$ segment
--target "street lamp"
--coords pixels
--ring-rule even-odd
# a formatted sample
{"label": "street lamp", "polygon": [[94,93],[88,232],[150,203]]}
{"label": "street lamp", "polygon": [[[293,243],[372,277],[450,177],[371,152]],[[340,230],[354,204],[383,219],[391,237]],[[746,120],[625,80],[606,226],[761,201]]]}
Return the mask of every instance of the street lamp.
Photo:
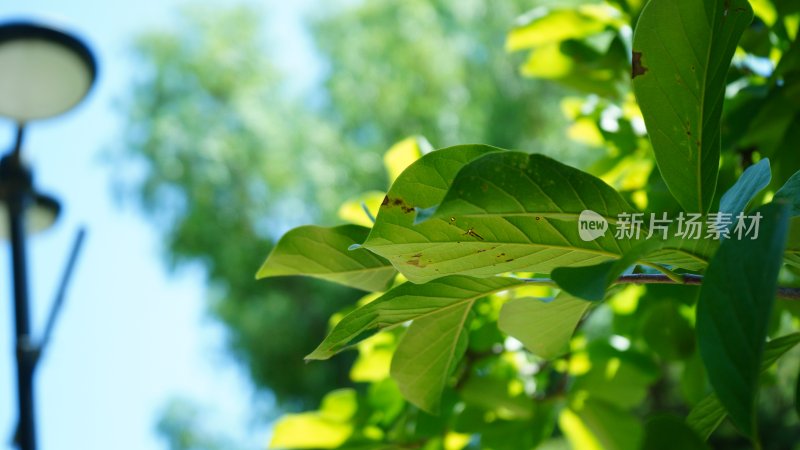
{"label": "street lamp", "polygon": [[38,342],[34,339],[30,327],[26,254],[26,234],[48,229],[55,221],[61,208],[56,200],[34,189],[32,171],[22,160],[22,147],[26,123],[30,121],[58,116],[76,106],[88,93],[96,77],[96,62],[89,48],[79,39],[61,30],[30,22],[8,22],[0,25],[0,116],[8,118],[16,123],[16,139],[12,149],[0,160],[0,221],[0,237],[9,237],[11,244],[15,317],[19,420],[15,441],[21,450],[36,450],[36,440],[33,389],[34,369],[47,342],[64,296],[65,288],[83,238],[83,231],[79,233],[72,250],[58,294],[51,310],[43,336]]}

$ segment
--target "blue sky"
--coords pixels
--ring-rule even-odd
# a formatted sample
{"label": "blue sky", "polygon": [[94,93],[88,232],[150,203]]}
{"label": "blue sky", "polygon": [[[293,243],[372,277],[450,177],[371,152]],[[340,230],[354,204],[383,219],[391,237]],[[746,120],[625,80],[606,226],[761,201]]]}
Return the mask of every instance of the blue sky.
{"label": "blue sky", "polygon": [[[205,315],[203,273],[190,267],[169,275],[162,264],[156,231],[133,210],[116,204],[110,192],[110,173],[100,160],[101,152],[118,141],[120,122],[112,103],[122,95],[136,73],[127,50],[134,35],[155,27],[169,27],[181,2],[173,0],[125,2],[91,1],[28,0],[14,4],[0,3],[0,19],[43,17],[63,22],[86,38],[98,57],[100,72],[93,91],[84,103],[64,116],[29,125],[24,151],[35,172],[37,188],[60,198],[64,212],[55,227],[31,239],[29,259],[35,330],[41,331],[72,241],[79,226],[85,225],[89,232],[52,343],[40,366],[36,381],[40,449],[145,449],[164,448],[153,432],[158,413],[173,396],[195,399],[214,413],[215,425],[229,434],[261,447],[267,444],[268,424],[251,420],[248,410],[254,399],[244,374],[224,355],[224,331]],[[16,420],[15,375],[8,245],[2,245],[0,260],[0,386],[0,448],[8,447]],[[269,11],[273,34],[295,43],[284,48],[283,62],[289,69],[309,66],[308,52],[303,52],[296,15],[302,2],[289,2]],[[0,119],[0,149],[11,147],[13,125]]]}

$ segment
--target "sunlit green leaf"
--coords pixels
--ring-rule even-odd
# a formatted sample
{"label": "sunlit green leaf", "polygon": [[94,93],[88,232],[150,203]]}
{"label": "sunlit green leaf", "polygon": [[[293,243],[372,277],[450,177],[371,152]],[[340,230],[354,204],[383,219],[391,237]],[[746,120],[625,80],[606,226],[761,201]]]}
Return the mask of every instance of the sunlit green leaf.
{"label": "sunlit green leaf", "polygon": [[632,351],[621,351],[604,342],[596,341],[585,352],[572,353],[570,372],[575,377],[571,387],[571,394],[578,399],[583,395],[588,395],[596,399],[626,410],[634,408],[647,398],[650,386],[659,378],[658,368],[654,360],[643,354]]}
{"label": "sunlit green leaf", "polygon": [[676,200],[687,210],[693,212],[706,212],[711,204],[716,186],[720,151],[720,122],[728,69],[739,38],[752,19],[754,13],[746,0],[650,0],[639,17],[633,40],[633,87],[648,129],[659,168],[666,183]]}
{"label": "sunlit green leaf", "polygon": [[493,293],[526,284],[524,280],[513,278],[504,278],[500,277],[481,279],[459,276],[453,276],[440,279],[421,285],[416,285],[410,282],[404,283],[390,290],[377,299],[350,313],[339,322],[325,339],[306,359],[327,359],[350,346],[370,332],[402,324],[408,321],[423,318],[445,309],[469,305],[479,298]]}
{"label": "sunlit green leaf", "polygon": [[466,350],[468,342],[468,334],[465,329],[473,301],[462,301],[414,320],[399,343],[393,358],[390,371],[404,397],[411,403],[432,414],[439,414],[442,393],[452,372]]}
{"label": "sunlit green leaf", "polygon": [[421,157],[432,150],[430,143],[421,136],[412,136],[396,143],[385,153],[383,158],[385,167],[390,180],[393,181],[410,165]]}
{"label": "sunlit green leaf", "polygon": [[362,243],[369,232],[368,228],[355,225],[345,225],[332,228],[313,226],[305,226],[293,229],[282,237],[256,275],[257,278],[294,275],[303,275],[318,278],[369,291],[380,291],[386,289],[394,278],[396,271],[386,260],[364,249],[348,250],[353,245]]}
{"label": "sunlit green leaf", "polygon": [[639,450],[643,435],[642,425],[634,416],[602,401],[587,399],[583,404],[562,410],[559,419],[559,426],[570,442],[573,449],[590,450]]}
{"label": "sunlit green leaf", "polygon": [[520,19],[521,24],[513,29],[508,35],[506,45],[507,51],[515,51],[555,43],[569,39],[583,38],[602,31],[610,25],[621,26],[625,24],[618,11],[609,5],[583,5],[573,8],[539,8],[532,11]]}
{"label": "sunlit green leaf", "polygon": [[343,220],[350,223],[367,227],[371,227],[374,222],[374,218],[377,214],[379,208],[382,201],[385,196],[385,192],[375,191],[368,191],[358,196],[343,203],[340,207],[337,213],[338,217]]}
{"label": "sunlit green leaf", "polygon": [[350,389],[341,389],[330,393],[324,398],[319,411],[295,414],[287,414],[280,419],[275,426],[270,444],[270,448],[301,449],[328,449],[337,448],[347,440],[353,432],[353,426],[350,421],[356,411],[357,403],[355,390]]}
{"label": "sunlit green leaf", "polygon": [[723,242],[708,268],[700,293],[697,309],[697,328],[699,348],[711,383],[734,423],[746,436],[754,437],[754,413],[759,371],[770,317],[777,287],[777,279],[788,228],[788,208],[778,204],[768,204],[756,210],[762,216],[758,239],[729,239]]}
{"label": "sunlit green leaf", "polygon": [[[469,163],[459,172],[431,221],[438,226],[436,234],[430,233],[428,248],[435,247],[440,255],[424,258],[425,267],[400,268],[410,279],[432,277],[445,273],[457,272],[485,276],[510,271],[550,272],[554,267],[590,265],[619,257],[631,248],[632,240],[616,240],[610,226],[620,213],[632,210],[613,189],[595,177],[541,155],[512,152],[502,152],[483,156]],[[668,255],[671,264],[697,269],[704,266],[704,261],[688,243],[685,249],[675,250]],[[601,225],[596,236],[581,236],[579,219],[589,209],[592,219]],[[383,254],[391,259],[396,257],[385,252]]]}
{"label": "sunlit green leaf", "polygon": [[[389,259],[395,267],[401,267],[403,274],[413,281],[423,282],[446,274],[428,274],[437,270],[425,269],[434,259],[444,256],[439,252],[427,256],[420,252],[435,246],[435,242],[427,236],[436,236],[449,230],[444,224],[431,220],[414,226],[415,210],[430,208],[440,203],[457,172],[468,162],[482,155],[503,150],[494,147],[479,145],[466,145],[437,150],[424,156],[409,166],[397,179],[390,189],[379,211],[376,222],[364,243],[364,247]],[[451,234],[454,242],[458,235]],[[417,271],[428,275],[417,275]]]}
{"label": "sunlit green leaf", "polygon": [[454,365],[466,349],[467,334],[464,327],[475,300],[492,293],[523,285],[526,281],[513,278],[497,278],[477,279],[461,276],[451,276],[420,285],[408,282],[394,288],[376,300],[345,316],[318,347],[306,359],[327,359],[355,342],[371,331],[399,325],[414,320],[397,346],[391,365],[391,375],[398,383],[400,390],[407,399],[424,410],[433,412],[438,409],[441,394]]}
{"label": "sunlit green leaf", "polygon": [[528,350],[540,357],[550,359],[557,357],[567,350],[567,345],[578,323],[591,304],[587,302],[562,293],[556,298],[546,302],[536,298],[522,298],[511,300],[503,305],[498,322],[499,329],[522,342]]}

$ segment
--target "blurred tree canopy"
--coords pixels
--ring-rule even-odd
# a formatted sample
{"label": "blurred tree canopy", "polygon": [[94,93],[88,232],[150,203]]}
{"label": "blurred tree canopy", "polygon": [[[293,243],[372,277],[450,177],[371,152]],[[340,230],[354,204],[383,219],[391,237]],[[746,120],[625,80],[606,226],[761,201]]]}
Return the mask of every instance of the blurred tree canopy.
{"label": "blurred tree canopy", "polygon": [[393,143],[409,135],[424,135],[437,147],[472,141],[517,148],[574,148],[557,142],[563,118],[551,112],[556,107],[557,90],[518,77],[515,61],[504,52],[505,35],[515,19],[528,5],[523,0],[494,4],[486,0],[401,0],[376,2],[326,2],[308,15],[309,32],[325,70],[321,83],[300,94],[291,88],[292,76],[273,63],[278,43],[265,39],[266,16],[253,7],[191,7],[183,10],[175,27],[142,35],[133,47],[138,73],[135,85],[120,105],[126,124],[123,145],[112,154],[123,195],[135,199],[163,235],[165,255],[173,266],[197,262],[206,269],[211,290],[210,311],[228,326],[231,350],[248,368],[256,387],[269,388],[284,407],[309,407],[331,388],[348,383],[349,361],[346,357],[328,365],[305,365],[300,357],[323,339],[329,315],[356,301],[356,291],[302,279],[285,279],[254,283],[253,272],[274,241],[286,228],[311,221],[333,223],[340,204],[365,189],[383,189],[387,182],[380,156]]}

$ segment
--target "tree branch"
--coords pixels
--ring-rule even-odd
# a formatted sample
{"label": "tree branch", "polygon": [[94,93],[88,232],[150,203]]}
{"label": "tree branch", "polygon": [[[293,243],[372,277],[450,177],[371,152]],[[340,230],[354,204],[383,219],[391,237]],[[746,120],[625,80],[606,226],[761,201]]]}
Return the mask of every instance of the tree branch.
{"label": "tree branch", "polygon": [[[613,284],[673,284],[696,285],[701,285],[703,280],[703,276],[692,274],[678,274],[683,282],[678,282],[662,274],[632,274],[620,276]],[[800,288],[784,287],[778,287],[777,292],[777,297],[790,300],[800,300]],[[536,284],[558,287],[553,280],[545,278],[531,278],[527,281]]]}

